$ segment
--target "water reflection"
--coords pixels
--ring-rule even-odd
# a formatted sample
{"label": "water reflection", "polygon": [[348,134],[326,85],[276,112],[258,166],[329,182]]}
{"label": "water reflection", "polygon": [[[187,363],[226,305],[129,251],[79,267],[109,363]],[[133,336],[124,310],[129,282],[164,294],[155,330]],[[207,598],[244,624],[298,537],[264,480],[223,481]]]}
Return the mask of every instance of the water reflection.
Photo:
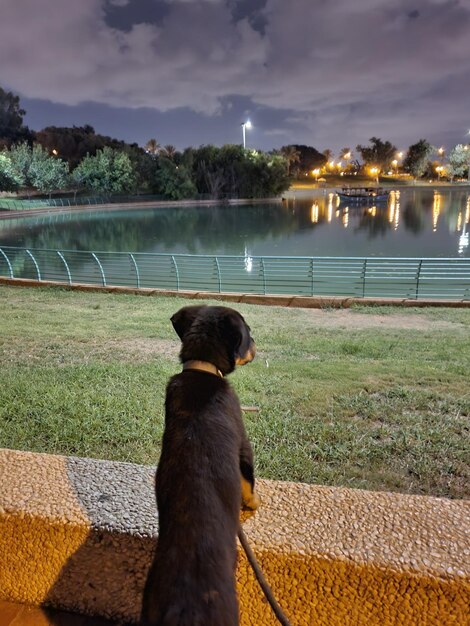
{"label": "water reflection", "polygon": [[461,232],[459,239],[459,255],[463,255],[465,250],[469,245],[469,237],[470,211],[470,195],[467,199],[465,214],[465,216],[462,221],[462,212],[459,213],[457,224],[457,232]]}
{"label": "water reflection", "polygon": [[341,204],[338,195],[325,189],[300,197],[289,197],[285,201],[243,206],[207,206],[97,212],[89,211],[65,213],[0,221],[0,244],[25,247],[79,250],[189,253],[194,254],[235,254],[243,257],[247,273],[253,265],[253,257],[258,255],[321,256],[408,256],[436,257],[469,256],[470,208],[470,193],[468,189],[404,189],[390,192],[388,203],[366,206]]}

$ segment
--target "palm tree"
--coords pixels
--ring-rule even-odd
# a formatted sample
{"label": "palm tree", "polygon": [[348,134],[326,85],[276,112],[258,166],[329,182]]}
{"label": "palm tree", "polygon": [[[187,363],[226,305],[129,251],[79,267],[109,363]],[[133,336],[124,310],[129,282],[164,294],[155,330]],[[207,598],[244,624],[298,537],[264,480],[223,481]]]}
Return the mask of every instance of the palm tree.
{"label": "palm tree", "polygon": [[290,176],[290,169],[292,164],[300,162],[300,153],[294,145],[288,145],[282,147],[279,152],[283,156],[287,163],[287,175]]}
{"label": "palm tree", "polygon": [[165,147],[161,150],[161,154],[171,160],[173,160],[177,152],[177,150],[174,145],[168,144],[164,146]]}
{"label": "palm tree", "polygon": [[147,142],[144,148],[146,152],[155,156],[160,152],[161,148],[160,144],[159,144],[155,138],[150,138]]}
{"label": "palm tree", "polygon": [[339,157],[340,161],[341,161],[345,160],[346,164],[344,169],[347,171],[349,170],[351,166],[352,152],[350,148],[349,147],[345,147],[340,150]]}

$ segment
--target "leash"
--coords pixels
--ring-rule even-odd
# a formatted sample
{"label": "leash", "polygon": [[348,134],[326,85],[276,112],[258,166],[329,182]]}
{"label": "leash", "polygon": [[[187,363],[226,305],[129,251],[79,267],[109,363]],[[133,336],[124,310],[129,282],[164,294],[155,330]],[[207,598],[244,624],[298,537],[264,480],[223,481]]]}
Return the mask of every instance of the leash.
{"label": "leash", "polygon": [[268,602],[278,621],[284,626],[292,626],[290,622],[279,605],[273,593],[271,588],[265,578],[263,573],[249,544],[246,536],[240,523],[238,530],[238,537],[247,557],[248,561],[254,572],[256,578]]}

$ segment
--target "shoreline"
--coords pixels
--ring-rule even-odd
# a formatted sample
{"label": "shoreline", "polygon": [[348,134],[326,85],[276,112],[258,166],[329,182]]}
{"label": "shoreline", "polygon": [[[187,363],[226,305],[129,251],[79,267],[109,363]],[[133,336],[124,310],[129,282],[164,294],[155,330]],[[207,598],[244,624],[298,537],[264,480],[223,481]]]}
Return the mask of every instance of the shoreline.
{"label": "shoreline", "polygon": [[285,199],[295,198],[296,192],[306,196],[310,193],[322,191],[325,193],[337,190],[340,186],[375,187],[409,189],[438,188],[449,190],[470,190],[470,182],[452,183],[435,181],[431,182],[420,181],[416,183],[401,181],[382,181],[378,184],[373,182],[369,184],[365,181],[358,181],[356,185],[348,184],[343,181],[335,183],[331,182],[323,183],[295,181],[290,188],[278,197],[262,198],[198,200],[194,199],[178,200],[144,200],[136,198],[135,202],[107,203],[91,205],[86,204],[69,206],[43,206],[35,208],[21,209],[9,209],[0,207],[0,221],[21,217],[30,217],[36,215],[46,215],[52,213],[65,213],[79,211],[108,211],[128,209],[145,209],[188,206],[216,206],[222,204],[233,206],[267,202],[281,202]]}

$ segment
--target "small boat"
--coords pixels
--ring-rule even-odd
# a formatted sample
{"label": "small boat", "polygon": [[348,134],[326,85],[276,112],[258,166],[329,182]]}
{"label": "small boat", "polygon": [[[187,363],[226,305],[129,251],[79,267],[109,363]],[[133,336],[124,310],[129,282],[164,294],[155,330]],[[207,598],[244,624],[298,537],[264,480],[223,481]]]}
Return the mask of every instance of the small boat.
{"label": "small boat", "polygon": [[359,204],[373,204],[387,201],[390,192],[380,187],[343,187],[341,190],[336,192],[342,202],[345,202]]}

